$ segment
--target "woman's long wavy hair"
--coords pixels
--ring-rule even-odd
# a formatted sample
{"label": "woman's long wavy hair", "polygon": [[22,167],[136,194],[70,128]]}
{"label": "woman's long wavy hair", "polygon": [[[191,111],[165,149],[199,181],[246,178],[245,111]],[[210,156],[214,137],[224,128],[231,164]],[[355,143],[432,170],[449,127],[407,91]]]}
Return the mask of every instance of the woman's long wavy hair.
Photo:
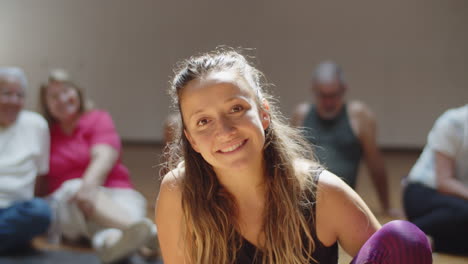
{"label": "woman's long wavy hair", "polygon": [[[188,263],[233,263],[242,243],[242,238],[239,232],[239,226],[236,220],[238,211],[233,197],[220,183],[211,165],[205,161],[201,155],[195,151],[183,133],[184,125],[180,109],[179,99],[185,87],[191,80],[202,78],[210,73],[220,71],[233,71],[246,79],[256,96],[256,103],[259,108],[265,108],[262,102],[265,98],[270,104],[269,112],[271,121],[269,126],[265,131],[265,143],[263,152],[265,163],[265,186],[266,192],[260,248],[263,263],[286,263],[301,264],[310,262],[315,248],[310,229],[315,227],[311,209],[315,200],[315,189],[313,176],[320,168],[314,160],[310,147],[297,130],[290,127],[276,108],[272,97],[265,91],[263,75],[249,63],[245,57],[233,49],[219,48],[211,52],[189,58],[178,65],[170,90],[174,105],[179,114],[179,123],[174,139],[165,151],[168,169],[172,169],[182,165],[185,169],[185,175],[179,179],[182,192],[183,224],[184,235],[182,241]],[[296,163],[300,161],[311,160],[307,170],[299,170]],[[171,177],[171,172],[165,176]]]}

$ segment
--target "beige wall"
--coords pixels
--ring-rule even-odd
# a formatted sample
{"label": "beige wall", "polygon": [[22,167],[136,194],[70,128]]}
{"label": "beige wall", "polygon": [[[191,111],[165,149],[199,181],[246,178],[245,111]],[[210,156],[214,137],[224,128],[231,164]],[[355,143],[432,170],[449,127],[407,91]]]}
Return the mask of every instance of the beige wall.
{"label": "beige wall", "polygon": [[200,51],[206,51],[223,44],[238,47],[255,48],[256,63],[274,85],[274,93],[280,97],[282,111],[289,116],[297,103],[311,97],[308,90],[310,74],[315,64],[324,59],[332,59],[342,64],[350,87],[349,98],[360,99],[370,105],[379,119],[379,141],[383,146],[404,147],[421,147],[435,118],[447,108],[468,103],[468,0],[387,1],[265,1],[223,1],[75,0],[0,0],[0,65],[17,65],[26,69],[31,85],[27,106],[34,109],[36,105],[37,86],[46,79],[49,68],[64,67],[70,71],[76,81],[84,87],[88,95],[101,107],[110,111],[123,138],[129,140],[160,140],[162,136],[162,123],[168,111],[169,100],[165,93],[173,66],[178,60]]}

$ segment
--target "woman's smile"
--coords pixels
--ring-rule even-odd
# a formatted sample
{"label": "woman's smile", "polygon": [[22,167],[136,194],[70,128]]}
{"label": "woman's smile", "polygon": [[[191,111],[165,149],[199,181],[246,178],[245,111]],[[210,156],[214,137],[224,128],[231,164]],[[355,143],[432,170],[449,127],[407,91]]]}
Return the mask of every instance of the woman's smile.
{"label": "woman's smile", "polygon": [[220,153],[225,154],[230,154],[236,152],[242,148],[247,142],[248,140],[246,139],[238,143],[221,149],[216,152]]}

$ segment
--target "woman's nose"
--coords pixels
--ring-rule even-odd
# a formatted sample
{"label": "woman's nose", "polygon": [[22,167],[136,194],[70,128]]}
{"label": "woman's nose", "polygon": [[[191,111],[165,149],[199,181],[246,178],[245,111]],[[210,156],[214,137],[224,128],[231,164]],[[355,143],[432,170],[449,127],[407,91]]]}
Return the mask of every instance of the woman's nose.
{"label": "woman's nose", "polygon": [[68,97],[67,93],[61,93],[59,97],[60,102],[64,103],[67,102],[68,98]]}
{"label": "woman's nose", "polygon": [[235,127],[232,122],[232,121],[227,118],[223,118],[225,117],[221,118],[217,121],[217,136],[220,137],[228,137],[232,135],[235,131]]}

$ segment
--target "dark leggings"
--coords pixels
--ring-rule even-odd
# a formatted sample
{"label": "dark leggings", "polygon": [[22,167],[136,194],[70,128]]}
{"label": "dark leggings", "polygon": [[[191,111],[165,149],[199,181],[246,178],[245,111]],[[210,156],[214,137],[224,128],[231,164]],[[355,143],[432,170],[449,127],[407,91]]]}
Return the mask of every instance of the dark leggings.
{"label": "dark leggings", "polygon": [[422,231],[413,224],[407,221],[395,220],[386,224],[369,238],[354,258],[350,264],[422,264],[427,264],[432,263],[432,252],[426,236]]}
{"label": "dark leggings", "polygon": [[453,254],[464,255],[468,255],[468,201],[449,195],[442,194],[433,189],[417,183],[411,183],[406,186],[403,195],[403,201],[406,214],[409,220],[433,238],[435,251]]}

